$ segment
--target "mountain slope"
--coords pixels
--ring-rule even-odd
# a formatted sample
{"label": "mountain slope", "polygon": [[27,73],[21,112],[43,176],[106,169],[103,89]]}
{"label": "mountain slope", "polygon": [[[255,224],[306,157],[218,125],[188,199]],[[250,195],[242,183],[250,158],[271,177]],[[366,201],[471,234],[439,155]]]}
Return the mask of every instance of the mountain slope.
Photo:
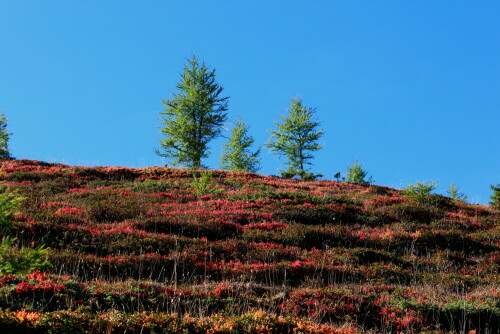
{"label": "mountain slope", "polygon": [[323,180],[305,181],[266,177],[254,174],[212,171],[211,175],[185,170],[155,167],[138,169],[115,167],[78,167],[24,160],[2,162],[1,175],[5,185],[25,198],[11,230],[5,230],[4,234],[16,236],[19,244],[29,246],[46,245],[51,266],[30,274],[3,275],[0,279],[0,326],[13,333],[20,330],[65,332],[69,327],[74,332],[166,332],[234,333],[309,333],[417,332],[475,331],[487,333],[500,333],[499,265],[499,212],[485,206],[473,205],[436,195],[431,195],[424,204],[402,197],[400,191],[386,187],[357,185]]}

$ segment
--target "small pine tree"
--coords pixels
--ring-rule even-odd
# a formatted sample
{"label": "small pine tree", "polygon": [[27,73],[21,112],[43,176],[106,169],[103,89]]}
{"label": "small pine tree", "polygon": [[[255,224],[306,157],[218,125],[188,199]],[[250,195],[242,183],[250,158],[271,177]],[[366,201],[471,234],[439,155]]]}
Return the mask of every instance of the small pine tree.
{"label": "small pine tree", "polygon": [[455,200],[460,200],[465,201],[467,200],[467,196],[463,193],[461,193],[459,188],[457,187],[452,183],[451,182],[449,190],[447,192],[449,196],[450,197]]}
{"label": "small pine tree", "polygon": [[437,181],[431,181],[427,182],[418,182],[414,185],[409,184],[407,188],[403,190],[403,197],[411,198],[423,204],[429,204],[429,199],[431,192],[435,189],[437,185]]}
{"label": "small pine tree", "polygon": [[495,186],[491,185],[490,187],[493,192],[493,193],[490,198],[491,198],[491,203],[490,201],[491,206],[495,208],[500,209],[500,184],[498,184]]}
{"label": "small pine tree", "polygon": [[250,149],[254,142],[254,138],[248,134],[249,126],[239,119],[232,130],[228,143],[225,144],[223,148],[223,154],[221,158],[221,168],[230,171],[243,171],[256,173],[260,168],[259,164],[260,160],[259,156],[260,154],[260,149],[254,152],[253,153]]}
{"label": "small pine tree", "polygon": [[193,175],[193,181],[191,184],[194,190],[195,195],[200,196],[217,193],[222,191],[213,184],[213,175],[212,171],[205,170],[200,173],[200,176]]}
{"label": "small pine tree", "polygon": [[270,131],[271,135],[270,141],[265,145],[272,151],[280,156],[285,156],[286,160],[285,165],[289,167],[286,171],[280,170],[281,176],[286,178],[290,178],[297,175],[302,179],[313,179],[319,176],[309,172],[306,166],[313,164],[309,161],[313,159],[312,152],[320,150],[323,146],[317,142],[324,132],[323,130],[316,130],[320,123],[315,118],[315,109],[305,107],[302,103],[302,99],[298,98],[293,98],[286,117],[280,116],[281,123],[275,123],[276,131]]}
{"label": "small pine tree", "polygon": [[215,80],[215,70],[207,67],[204,63],[200,63],[194,55],[184,67],[184,71],[177,86],[178,91],[171,100],[162,101],[166,107],[165,111],[159,114],[166,116],[162,123],[164,126],[161,131],[165,137],[159,141],[163,152],[155,151],[159,155],[171,160],[174,166],[181,165],[191,169],[202,169],[202,159],[208,157],[208,143],[213,139],[219,136],[227,116],[227,103],[228,97],[220,97],[223,89]]}
{"label": "small pine tree", "polygon": [[351,165],[353,166],[349,167],[348,167],[346,176],[345,181],[350,183],[361,184],[371,184],[374,182],[371,176],[367,179],[368,172],[363,169],[362,168],[360,164],[356,161]]}
{"label": "small pine tree", "polygon": [[0,113],[0,160],[8,160],[13,159],[10,153],[8,146],[9,138],[11,134],[8,133],[7,128],[7,120],[3,113]]}

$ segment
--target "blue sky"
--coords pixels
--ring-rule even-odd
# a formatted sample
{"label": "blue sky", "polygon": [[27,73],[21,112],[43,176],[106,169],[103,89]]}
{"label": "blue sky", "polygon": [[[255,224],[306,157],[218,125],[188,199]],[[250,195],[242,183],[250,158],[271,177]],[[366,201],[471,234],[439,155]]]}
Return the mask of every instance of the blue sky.
{"label": "blue sky", "polygon": [[[229,99],[229,115],[232,120],[242,117],[259,145],[267,141],[274,122],[284,115],[292,97],[301,96],[305,105],[315,108],[325,134],[322,141],[326,148],[316,153],[313,170],[331,179],[336,172],[343,172],[355,160],[361,162],[378,184],[400,188],[418,181],[439,180],[438,192],[444,193],[452,181],[475,203],[488,203],[491,192],[488,185],[500,183],[500,1],[296,1],[292,0],[254,1],[56,1],[0,0],[0,108],[9,120],[11,153],[16,157],[79,165],[139,166],[164,165],[164,160],[153,153],[159,146],[161,100],[171,98],[187,57],[194,54],[217,70],[217,79]],[[265,149],[262,155],[262,174],[276,174],[282,163]],[[212,168],[218,168],[224,138],[211,142],[211,157],[204,162]]]}

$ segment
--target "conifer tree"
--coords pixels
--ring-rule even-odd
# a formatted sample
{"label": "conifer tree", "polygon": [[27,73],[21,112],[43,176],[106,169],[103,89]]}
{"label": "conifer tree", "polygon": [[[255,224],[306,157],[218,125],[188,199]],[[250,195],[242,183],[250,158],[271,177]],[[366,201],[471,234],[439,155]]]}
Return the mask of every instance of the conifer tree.
{"label": "conifer tree", "polygon": [[491,198],[491,203],[490,201],[491,206],[495,208],[500,209],[500,184],[498,184],[495,186],[491,185],[490,187],[493,192],[493,193],[490,198]]}
{"label": "conifer tree", "polygon": [[345,181],[350,183],[361,184],[369,184],[373,183],[372,177],[367,178],[368,174],[368,172],[362,168],[360,164],[356,161],[351,165],[353,166],[349,167],[348,167],[346,176]]}
{"label": "conifer tree", "polygon": [[228,97],[221,97],[223,87],[215,81],[215,69],[209,69],[204,63],[200,63],[196,57],[192,56],[186,64],[180,81],[177,85],[178,92],[169,100],[162,100],[166,107],[165,111],[159,113],[164,116],[161,131],[165,137],[160,140],[161,152],[157,150],[157,154],[171,160],[174,166],[180,165],[192,169],[202,169],[202,159],[209,156],[208,143],[213,139],[219,136],[223,125],[226,120],[227,103]]}
{"label": "conifer tree", "polygon": [[429,181],[427,182],[418,182],[414,185],[408,185],[408,187],[404,189],[402,193],[404,197],[411,198],[425,205],[430,205],[430,198],[431,192],[435,189],[437,185],[437,181]]}
{"label": "conifer tree", "polygon": [[7,120],[3,113],[0,113],[0,160],[8,160],[13,159],[11,155],[8,147],[8,143],[10,135],[7,130]]}
{"label": "conifer tree", "polygon": [[288,178],[298,176],[302,179],[313,179],[321,175],[316,175],[308,171],[307,166],[313,164],[310,162],[313,158],[312,152],[322,149],[322,145],[318,143],[319,138],[324,134],[323,130],[316,129],[320,123],[316,120],[314,108],[308,108],[303,105],[301,98],[293,98],[286,117],[280,116],[281,123],[275,123],[276,130],[270,131],[271,135],[270,141],[266,145],[272,151],[280,156],[284,156],[286,159],[285,165],[289,168],[286,171],[280,170],[281,176]]}
{"label": "conifer tree", "polygon": [[450,186],[449,190],[447,192],[450,197],[455,200],[460,200],[465,201],[467,200],[467,196],[463,193],[461,193],[459,188],[454,185],[454,183],[451,183]]}
{"label": "conifer tree", "polygon": [[241,120],[238,120],[233,127],[229,140],[223,147],[223,154],[221,160],[221,168],[230,171],[243,171],[256,173],[260,168],[259,164],[260,160],[260,148],[253,152],[250,150],[254,142],[254,138],[248,134],[249,126]]}

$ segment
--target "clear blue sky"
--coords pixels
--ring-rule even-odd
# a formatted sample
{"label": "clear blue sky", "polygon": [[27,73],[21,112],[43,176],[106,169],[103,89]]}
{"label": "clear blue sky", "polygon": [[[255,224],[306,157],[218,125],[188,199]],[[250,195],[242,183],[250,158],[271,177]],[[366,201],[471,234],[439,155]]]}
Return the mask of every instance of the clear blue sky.
{"label": "clear blue sky", "polygon": [[[258,145],[266,142],[274,122],[284,115],[292,97],[299,95],[306,106],[315,107],[325,133],[323,140],[326,148],[316,153],[314,170],[331,179],[337,170],[343,173],[355,158],[368,170],[378,184],[400,188],[417,181],[438,180],[441,194],[454,182],[475,203],[488,203],[491,192],[488,185],[500,182],[500,1],[307,1],[279,0],[268,1],[109,1],[36,1],[0,0],[0,108],[9,120],[11,153],[16,157],[79,165],[144,166],[163,165],[164,161],[153,153],[159,146],[161,100],[172,97],[186,58],[194,53],[217,71],[217,78],[229,99],[229,117],[234,120],[240,115],[249,125]],[[264,149],[262,174],[276,174],[281,162]],[[223,139],[211,142],[212,156],[204,162],[211,168],[218,168]]]}

